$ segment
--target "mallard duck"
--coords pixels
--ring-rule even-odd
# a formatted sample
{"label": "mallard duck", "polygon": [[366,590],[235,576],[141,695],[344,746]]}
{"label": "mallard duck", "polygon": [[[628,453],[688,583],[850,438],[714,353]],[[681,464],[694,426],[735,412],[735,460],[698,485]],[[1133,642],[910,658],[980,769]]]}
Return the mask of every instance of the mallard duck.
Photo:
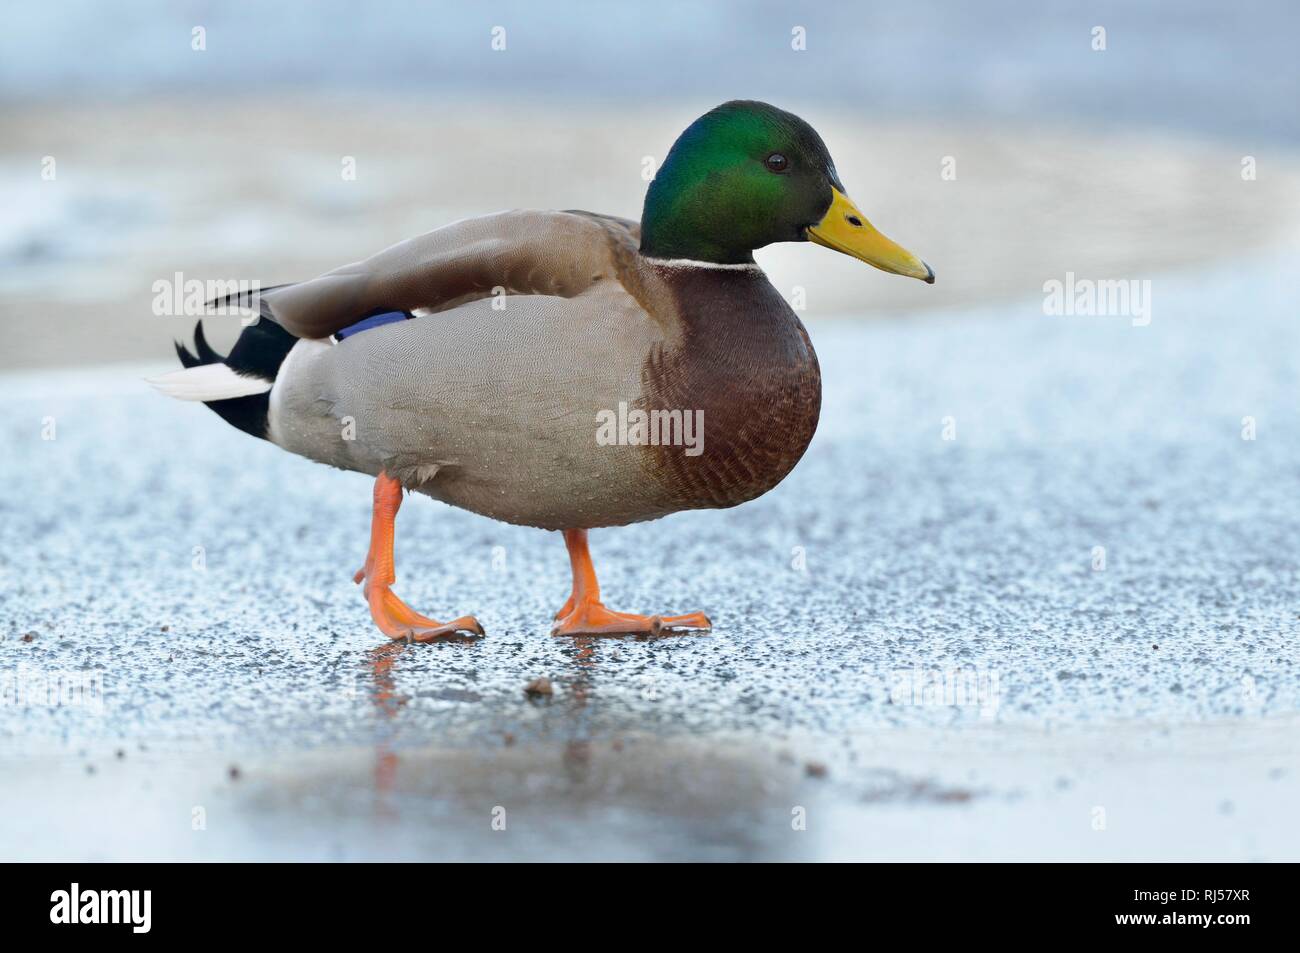
{"label": "mallard duck", "polygon": [[708,630],[705,614],[641,615],[612,611],[603,604],[588,545],[589,530],[651,520],[682,510],[734,506],[769,492],[802,457],[818,423],[821,395],[819,364],[804,326],[753,259],[753,250],[777,242],[813,241],[891,273],[934,282],[930,266],[876,230],[848,197],[820,135],[799,117],[759,101],[732,101],[705,113],[679,136],[648,189],[640,222],[584,211],[508,211],[447,225],[310,280],[264,290],[255,304],[259,316],[223,359],[195,328],[195,354],[176,344],[184,368],[153,381],[165,394],[204,402],[235,427],[312,460],[374,476],[372,531],[366,563],[356,574],[378,629],[391,638],[426,641],[484,631],[472,614],[444,622],[417,613],[394,594],[394,522],[406,489],[497,520],[562,532],[572,566],[572,592],[556,618],[553,634],[570,636]]}

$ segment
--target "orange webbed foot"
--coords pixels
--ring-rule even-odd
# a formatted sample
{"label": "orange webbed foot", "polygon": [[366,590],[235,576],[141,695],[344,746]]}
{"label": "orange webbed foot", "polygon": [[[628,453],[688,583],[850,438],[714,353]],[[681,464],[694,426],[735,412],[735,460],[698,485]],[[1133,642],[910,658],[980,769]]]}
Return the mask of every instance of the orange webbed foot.
{"label": "orange webbed foot", "polygon": [[660,635],[682,630],[708,631],[713,627],[707,616],[700,612],[667,616],[656,615],[646,616],[609,610],[600,600],[600,592],[588,546],[587,529],[569,529],[564,531],[564,538],[570,557],[573,574],[573,588],[567,601],[555,617],[557,621],[551,632],[554,636]]}
{"label": "orange webbed foot", "polygon": [[445,623],[418,613],[401,600],[387,584],[367,583],[365,592],[372,616],[379,629],[390,638],[423,643],[460,640],[469,636],[483,636],[485,631],[477,619],[471,615],[463,616]]}
{"label": "orange webbed foot", "polygon": [[611,611],[599,602],[580,602],[562,616],[552,630],[553,636],[593,636],[639,634],[658,636],[681,630],[709,631],[713,626],[707,616],[699,612],[672,616],[653,615],[649,616]]}
{"label": "orange webbed foot", "polygon": [[575,596],[571,594],[561,609],[554,614],[554,619],[559,620],[569,615],[573,612],[575,604]]}
{"label": "orange webbed foot", "polygon": [[402,488],[399,482],[382,472],[376,479],[370,549],[364,566],[353,575],[354,582],[361,584],[373,619],[381,631],[390,638],[417,642],[460,641],[485,635],[484,629],[474,616],[463,616],[445,623],[418,613],[403,602],[390,588],[395,579],[393,551],[394,520],[401,503]]}

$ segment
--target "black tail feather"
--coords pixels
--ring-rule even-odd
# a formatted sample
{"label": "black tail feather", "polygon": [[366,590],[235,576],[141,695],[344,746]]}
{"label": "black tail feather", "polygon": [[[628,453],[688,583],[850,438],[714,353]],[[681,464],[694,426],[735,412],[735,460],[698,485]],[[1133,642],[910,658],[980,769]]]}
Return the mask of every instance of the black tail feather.
{"label": "black tail feather", "polygon": [[254,295],[259,298],[264,295],[282,288],[289,287],[292,282],[254,290],[250,289],[239,291],[208,301],[205,307],[210,309],[223,306],[252,307]]}
{"label": "black tail feather", "polygon": [[[197,322],[194,334],[195,355],[181,342],[175,343],[178,359],[185,368],[223,363],[239,374],[274,382],[283,361],[296,342],[296,338],[268,317],[264,316],[243,330],[230,353],[224,357],[212,348],[204,335],[202,321]],[[269,392],[247,396],[204,402],[232,426],[257,437],[266,439],[268,435]]]}
{"label": "black tail feather", "polygon": [[193,367],[198,366],[202,363],[199,358],[190,353],[183,343],[178,341],[174,343],[178,358],[182,364],[187,369]]}
{"label": "black tail feather", "polygon": [[224,358],[209,345],[204,334],[202,322],[196,324],[194,335],[194,341],[199,363],[206,364],[223,362]]}

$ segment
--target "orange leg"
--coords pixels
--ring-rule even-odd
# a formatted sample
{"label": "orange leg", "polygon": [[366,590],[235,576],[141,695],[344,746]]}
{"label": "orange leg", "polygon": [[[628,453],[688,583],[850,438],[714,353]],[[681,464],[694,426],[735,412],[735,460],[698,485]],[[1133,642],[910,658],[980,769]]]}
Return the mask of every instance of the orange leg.
{"label": "orange leg", "polygon": [[588,548],[587,531],[582,529],[564,530],[564,536],[572,564],[573,578],[572,594],[558,615],[552,634],[572,636],[586,635],[647,634],[657,635],[666,630],[679,629],[711,630],[711,621],[701,612],[672,616],[645,616],[611,611],[601,604],[599,586]]}
{"label": "orange leg", "polygon": [[361,583],[375,623],[390,638],[421,642],[429,642],[452,636],[459,632],[485,633],[482,627],[474,616],[463,616],[445,624],[415,612],[393,593],[390,587],[395,580],[394,555],[394,521],[402,499],[402,486],[397,480],[381,472],[377,478],[374,489],[371,542],[365,566],[354,575],[354,582]]}

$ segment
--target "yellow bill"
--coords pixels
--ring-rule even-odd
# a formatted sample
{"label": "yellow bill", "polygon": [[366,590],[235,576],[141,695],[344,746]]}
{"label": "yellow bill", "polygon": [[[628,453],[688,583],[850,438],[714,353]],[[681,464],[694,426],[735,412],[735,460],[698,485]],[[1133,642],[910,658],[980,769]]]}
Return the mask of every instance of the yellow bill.
{"label": "yellow bill", "polygon": [[833,187],[833,199],[830,208],[820,223],[808,229],[808,237],[816,243],[854,257],[886,272],[920,279],[931,284],[935,281],[933,270],[914,254],[891,240],[875,229],[849,198]]}

